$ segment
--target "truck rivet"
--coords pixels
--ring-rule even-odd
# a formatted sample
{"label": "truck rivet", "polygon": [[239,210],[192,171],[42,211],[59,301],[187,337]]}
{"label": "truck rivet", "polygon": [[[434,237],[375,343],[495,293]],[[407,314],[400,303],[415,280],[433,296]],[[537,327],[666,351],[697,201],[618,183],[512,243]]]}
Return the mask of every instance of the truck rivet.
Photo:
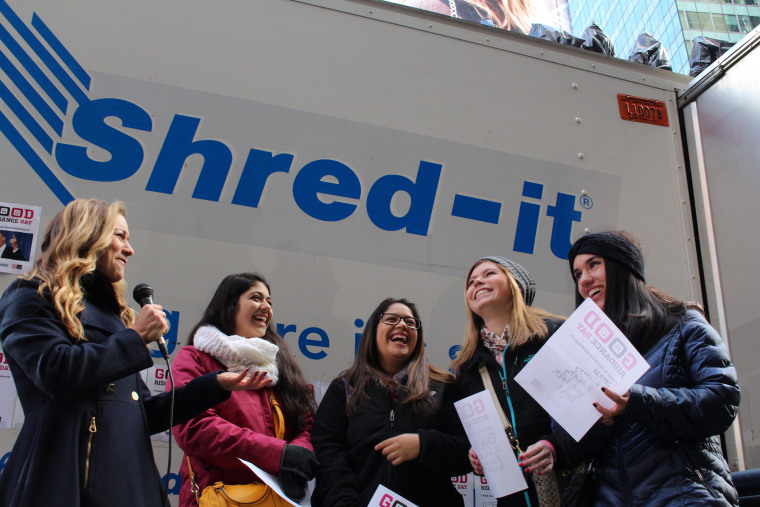
{"label": "truck rivet", "polygon": [[572,83],[572,85],[571,85],[573,89],[577,89],[578,88],[578,84],[576,83]]}
{"label": "truck rivet", "polygon": [[581,123],[581,119],[580,117],[576,117],[575,120],[575,122],[579,124]]}
{"label": "truck rivet", "polygon": [[583,189],[581,192],[582,195],[587,195],[588,191],[587,193],[587,190]]}
{"label": "truck rivet", "polygon": [[579,159],[583,159],[584,158],[584,154],[582,153],[578,153],[578,157]]}
{"label": "truck rivet", "polygon": [[543,55],[544,55],[544,51],[541,51],[540,54]]}
{"label": "truck rivet", "polygon": [[584,233],[588,234],[589,233],[591,232],[591,229],[587,227],[587,228],[584,229]]}

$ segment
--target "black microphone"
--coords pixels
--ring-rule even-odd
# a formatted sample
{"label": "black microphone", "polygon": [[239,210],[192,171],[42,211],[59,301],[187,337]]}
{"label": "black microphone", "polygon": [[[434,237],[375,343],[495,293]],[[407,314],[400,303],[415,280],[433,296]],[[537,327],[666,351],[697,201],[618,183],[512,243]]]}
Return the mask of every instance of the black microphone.
{"label": "black microphone", "polygon": [[[141,283],[136,286],[133,291],[133,299],[142,307],[148,304],[153,304],[154,289],[147,284]],[[166,344],[163,336],[160,336],[158,340],[157,340],[159,348],[164,358],[168,361],[169,356]]]}

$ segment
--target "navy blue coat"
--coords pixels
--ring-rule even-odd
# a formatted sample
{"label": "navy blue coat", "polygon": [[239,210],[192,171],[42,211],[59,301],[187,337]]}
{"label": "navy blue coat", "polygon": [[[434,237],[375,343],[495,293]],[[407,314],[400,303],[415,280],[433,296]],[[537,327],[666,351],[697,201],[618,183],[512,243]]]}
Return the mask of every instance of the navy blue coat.
{"label": "navy blue coat", "polygon": [[[169,398],[164,395],[152,396],[138,373],[154,364],[139,333],[125,327],[119,316],[119,308],[110,284],[96,275],[86,286],[85,309],[80,317],[88,342],[73,343],[51,302],[37,294],[38,280],[17,280],[10,285],[0,301],[0,338],[25,415],[25,421],[0,478],[0,505],[25,507],[38,506],[162,506],[166,495],[153,457],[150,434],[169,429]],[[175,423],[186,420],[213,405],[228,398],[230,394],[218,388],[215,373],[199,378],[176,392]]]}
{"label": "navy blue coat", "polygon": [[644,355],[651,367],[630,391],[630,397],[624,413],[616,418],[611,429],[598,424],[577,444],[563,431],[557,430],[562,450],[580,459],[596,454],[595,506],[668,505],[712,505],[717,506],[738,505],[738,498],[717,436],[728,430],[737,413],[740,397],[736,373],[719,335],[698,312],[691,311]]}

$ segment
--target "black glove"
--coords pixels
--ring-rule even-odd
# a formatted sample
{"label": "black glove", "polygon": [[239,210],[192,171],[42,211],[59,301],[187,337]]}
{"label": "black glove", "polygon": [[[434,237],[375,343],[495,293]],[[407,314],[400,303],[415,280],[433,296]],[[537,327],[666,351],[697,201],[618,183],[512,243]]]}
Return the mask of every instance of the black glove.
{"label": "black glove", "polygon": [[279,478],[281,487],[284,493],[293,500],[300,501],[305,495],[308,481],[315,477],[318,465],[318,461],[315,453],[301,446],[290,444],[286,444],[281,455],[280,471]]}

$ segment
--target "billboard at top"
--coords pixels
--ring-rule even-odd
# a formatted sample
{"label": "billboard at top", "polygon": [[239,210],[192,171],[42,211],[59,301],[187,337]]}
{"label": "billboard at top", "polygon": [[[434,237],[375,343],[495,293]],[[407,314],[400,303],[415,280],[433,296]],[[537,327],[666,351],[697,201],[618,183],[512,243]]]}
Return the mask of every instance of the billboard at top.
{"label": "billboard at top", "polygon": [[568,7],[566,0],[385,0],[389,2],[417,8],[463,20],[479,23],[525,34],[529,33],[532,24],[541,24],[567,31],[571,31],[571,25]]}

